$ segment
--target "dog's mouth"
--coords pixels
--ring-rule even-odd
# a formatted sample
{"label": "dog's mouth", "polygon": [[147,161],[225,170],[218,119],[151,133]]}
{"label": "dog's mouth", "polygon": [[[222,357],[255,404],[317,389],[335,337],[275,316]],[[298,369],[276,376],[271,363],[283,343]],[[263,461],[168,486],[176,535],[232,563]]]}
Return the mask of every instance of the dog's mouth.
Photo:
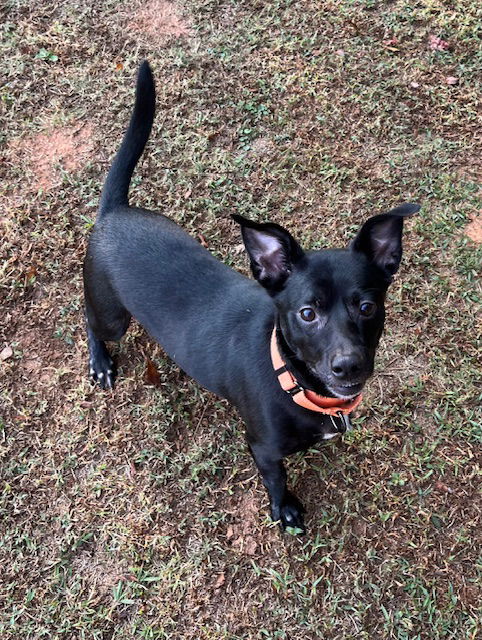
{"label": "dog's mouth", "polygon": [[362,390],[365,384],[365,381],[361,382],[350,383],[340,384],[325,384],[329,392],[341,399],[348,400],[353,398],[359,394]]}
{"label": "dog's mouth", "polygon": [[312,366],[308,365],[309,368],[316,377],[321,381],[328,391],[336,397],[345,400],[349,400],[357,396],[362,390],[369,376],[363,378],[363,380],[358,380],[349,382],[339,383],[326,375],[320,374],[316,366]]}

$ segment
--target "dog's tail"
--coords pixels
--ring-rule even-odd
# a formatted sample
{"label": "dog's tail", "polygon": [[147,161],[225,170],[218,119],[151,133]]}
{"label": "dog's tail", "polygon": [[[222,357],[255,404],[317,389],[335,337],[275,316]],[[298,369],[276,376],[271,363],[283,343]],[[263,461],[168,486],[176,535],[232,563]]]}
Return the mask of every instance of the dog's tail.
{"label": "dog's tail", "polygon": [[137,79],[135,104],[129,125],[117,154],[114,159],[104,184],[100,202],[99,217],[118,206],[128,204],[128,191],[133,172],[146,144],[150,134],[153,122],[155,110],[155,87],[151,69],[147,61],[143,61],[139,69]]}

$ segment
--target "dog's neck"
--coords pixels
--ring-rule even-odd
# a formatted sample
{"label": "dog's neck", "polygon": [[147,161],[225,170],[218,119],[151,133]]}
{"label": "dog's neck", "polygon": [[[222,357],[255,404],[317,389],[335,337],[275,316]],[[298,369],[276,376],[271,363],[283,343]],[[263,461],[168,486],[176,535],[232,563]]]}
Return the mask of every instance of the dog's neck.
{"label": "dog's neck", "polygon": [[300,386],[324,397],[336,397],[327,388],[319,378],[314,375],[303,361],[297,358],[284,336],[278,322],[276,322],[276,331],[278,343],[278,347],[281,355],[286,364],[286,367],[295,378]]}

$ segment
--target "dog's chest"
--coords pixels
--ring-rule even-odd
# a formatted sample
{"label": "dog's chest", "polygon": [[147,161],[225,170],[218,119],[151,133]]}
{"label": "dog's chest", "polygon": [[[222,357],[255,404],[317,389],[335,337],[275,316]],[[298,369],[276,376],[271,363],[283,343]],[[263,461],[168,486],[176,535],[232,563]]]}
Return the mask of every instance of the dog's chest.
{"label": "dog's chest", "polygon": [[322,416],[317,415],[310,419],[299,419],[285,431],[282,445],[283,455],[289,455],[296,452],[305,450],[318,443],[341,436],[341,432],[329,416]]}

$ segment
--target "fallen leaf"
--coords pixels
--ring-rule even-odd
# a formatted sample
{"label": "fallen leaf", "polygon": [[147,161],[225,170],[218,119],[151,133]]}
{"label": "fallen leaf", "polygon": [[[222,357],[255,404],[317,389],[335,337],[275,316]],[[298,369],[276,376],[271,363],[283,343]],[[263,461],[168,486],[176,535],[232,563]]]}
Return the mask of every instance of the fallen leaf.
{"label": "fallen leaf", "polygon": [[13,350],[11,346],[6,346],[0,353],[0,360],[4,361],[11,357],[13,354]]}
{"label": "fallen leaf", "polygon": [[137,473],[135,465],[133,461],[129,461],[128,469],[128,473],[132,478]]}
{"label": "fallen leaf", "polygon": [[214,585],[214,589],[216,590],[218,589],[224,584],[225,580],[225,575],[226,574],[222,573],[217,577],[216,581]]}
{"label": "fallen leaf", "polygon": [[435,484],[435,486],[437,489],[446,493],[451,493],[453,492],[451,488],[445,484],[439,481],[438,480]]}
{"label": "fallen leaf", "polygon": [[254,538],[250,537],[246,539],[246,540],[244,548],[245,553],[250,556],[255,555],[257,548],[257,543]]}
{"label": "fallen leaf", "polygon": [[436,36],[430,34],[428,43],[431,50],[443,51],[449,49],[450,47],[450,43]]}
{"label": "fallen leaf", "polygon": [[153,361],[148,358],[146,361],[146,366],[145,379],[147,383],[156,386],[160,386],[161,382],[159,373]]}
{"label": "fallen leaf", "polygon": [[257,547],[258,546],[256,540],[252,536],[246,535],[240,535],[237,539],[233,541],[233,547],[243,553],[250,556],[255,555]]}
{"label": "fallen leaf", "polygon": [[400,41],[395,37],[390,38],[392,39],[384,40],[383,43],[384,46],[387,50],[397,52],[399,51],[398,45]]}
{"label": "fallen leaf", "polygon": [[116,64],[116,70],[119,71],[123,69],[123,64],[119,62],[119,63]]}
{"label": "fallen leaf", "polygon": [[235,245],[233,249],[233,252],[237,255],[243,252],[245,248],[244,244],[242,243]]}
{"label": "fallen leaf", "polygon": [[285,532],[293,536],[298,536],[304,533],[304,530],[298,527],[292,527],[288,526],[287,528],[286,526]]}
{"label": "fallen leaf", "polygon": [[202,234],[198,234],[198,237],[200,242],[203,247],[208,248],[209,245],[208,244],[205,238]]}
{"label": "fallen leaf", "polygon": [[459,79],[457,77],[451,76],[447,76],[449,77],[446,77],[445,81],[447,85],[455,85],[458,83]]}

